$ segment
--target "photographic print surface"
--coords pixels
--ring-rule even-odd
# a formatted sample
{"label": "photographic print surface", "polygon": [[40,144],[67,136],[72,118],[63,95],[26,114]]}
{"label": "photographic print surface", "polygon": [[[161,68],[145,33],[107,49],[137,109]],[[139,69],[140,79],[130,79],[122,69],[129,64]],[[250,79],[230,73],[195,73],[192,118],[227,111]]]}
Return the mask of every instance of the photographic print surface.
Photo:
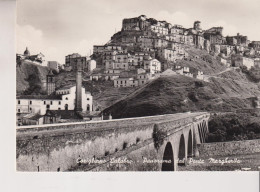
{"label": "photographic print surface", "polygon": [[177,1],[163,0],[159,1],[79,0],[70,1],[66,0],[17,0],[16,48],[16,170],[30,172],[99,171],[260,171],[260,25],[259,2],[255,0],[247,1]]}

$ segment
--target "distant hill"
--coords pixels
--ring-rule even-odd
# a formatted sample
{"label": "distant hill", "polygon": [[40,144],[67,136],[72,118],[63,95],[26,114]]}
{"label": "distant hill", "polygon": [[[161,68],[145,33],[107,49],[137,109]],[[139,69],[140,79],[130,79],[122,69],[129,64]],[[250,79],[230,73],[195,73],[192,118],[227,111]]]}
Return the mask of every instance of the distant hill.
{"label": "distant hill", "polygon": [[252,98],[260,94],[260,91],[255,83],[235,81],[231,79],[211,78],[211,82],[206,82],[192,78],[179,75],[174,75],[176,76],[161,77],[153,82],[142,90],[142,91],[125,98],[124,100],[118,102],[104,111],[106,113],[111,113],[114,118],[121,118],[145,116],[182,112],[195,111],[229,111],[246,108],[253,108]]}

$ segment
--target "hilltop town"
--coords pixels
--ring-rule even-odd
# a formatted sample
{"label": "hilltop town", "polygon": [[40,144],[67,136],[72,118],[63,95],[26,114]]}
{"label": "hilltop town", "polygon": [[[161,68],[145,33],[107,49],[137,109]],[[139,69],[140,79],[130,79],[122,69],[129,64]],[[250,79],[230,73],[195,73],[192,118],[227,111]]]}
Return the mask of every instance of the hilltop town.
{"label": "hilltop town", "polygon": [[[36,66],[48,65],[41,77],[30,76],[33,80],[38,79],[39,85],[40,95],[35,95],[35,91],[31,92],[27,90],[20,91],[17,101],[17,111],[19,123],[26,124],[38,124],[60,122],[83,119],[88,120],[99,120],[103,119],[103,110],[110,105],[107,105],[100,108],[96,105],[94,92],[87,90],[89,86],[82,87],[82,111],[86,114],[81,114],[80,117],[72,112],[76,107],[75,97],[76,85],[80,81],[74,77],[79,65],[82,70],[83,83],[90,84],[90,81],[92,87],[100,82],[106,86],[106,90],[101,93],[106,98],[108,89],[113,90],[109,92],[123,92],[127,95],[141,88],[143,88],[153,81],[161,77],[174,76],[179,79],[183,76],[205,82],[208,82],[211,75],[218,74],[231,69],[236,69],[240,68],[246,71],[260,68],[260,41],[251,41],[245,36],[239,34],[232,36],[223,36],[223,27],[214,27],[205,30],[201,28],[201,21],[195,21],[192,28],[185,28],[180,25],[168,23],[167,21],[160,21],[143,15],[133,18],[123,19],[121,31],[115,33],[106,45],[93,45],[93,55],[87,57],[76,53],[65,56],[65,63],[61,64],[56,61],[45,61],[43,54],[31,55],[28,48],[21,54],[17,54],[17,66],[18,74],[21,75],[21,67],[29,64]],[[111,118],[111,110],[107,114]],[[130,88],[126,91],[120,88]],[[258,107],[260,102],[256,100]],[[109,104],[114,104],[115,100]],[[68,79],[72,80],[72,84]]]}

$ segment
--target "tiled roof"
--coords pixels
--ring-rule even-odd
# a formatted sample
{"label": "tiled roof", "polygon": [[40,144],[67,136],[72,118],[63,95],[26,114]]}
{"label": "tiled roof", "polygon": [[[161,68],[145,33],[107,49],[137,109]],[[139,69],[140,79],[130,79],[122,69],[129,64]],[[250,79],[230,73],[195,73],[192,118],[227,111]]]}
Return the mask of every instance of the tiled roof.
{"label": "tiled roof", "polygon": [[55,91],[63,90],[66,90],[71,88],[72,87],[76,86],[76,84],[72,84],[74,85],[67,85],[60,88]]}
{"label": "tiled roof", "polygon": [[27,115],[21,118],[23,118],[33,120],[37,120],[41,118],[42,117],[44,117],[42,115],[38,114],[30,114],[28,115]]}
{"label": "tiled roof", "polygon": [[79,118],[76,114],[74,110],[50,110],[48,111],[49,115],[58,116],[62,117],[60,118],[63,119],[79,119]]}
{"label": "tiled roof", "polygon": [[60,100],[63,98],[59,95],[23,95],[15,97],[18,99],[31,99],[46,100]]}

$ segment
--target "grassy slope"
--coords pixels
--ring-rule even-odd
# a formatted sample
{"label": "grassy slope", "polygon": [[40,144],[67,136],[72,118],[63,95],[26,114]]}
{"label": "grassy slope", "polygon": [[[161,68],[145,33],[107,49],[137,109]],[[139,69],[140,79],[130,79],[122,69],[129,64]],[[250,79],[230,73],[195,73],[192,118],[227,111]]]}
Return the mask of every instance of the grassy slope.
{"label": "grassy slope", "polygon": [[37,78],[34,81],[34,83],[40,85],[38,86],[42,86],[43,80],[45,80],[46,76],[48,73],[48,67],[46,67],[34,64],[27,62],[23,62],[21,66],[22,67],[16,67],[16,87],[17,95],[24,93],[22,92],[29,88],[30,80],[28,80],[28,77],[35,74]]}
{"label": "grassy slope", "polygon": [[[222,71],[226,69],[226,66],[219,62],[212,56],[207,53],[207,51],[194,48],[195,47],[190,47],[185,49],[188,53],[190,57],[194,57],[193,60],[194,61],[186,60],[181,60],[177,61],[177,65],[191,67],[195,68],[204,72],[204,74],[214,74]],[[199,58],[195,58],[195,56],[199,56]],[[207,58],[205,59],[203,61],[203,58]]]}
{"label": "grassy slope", "polygon": [[242,108],[252,108],[252,101],[248,98],[253,97],[257,94],[260,94],[260,91],[256,85],[251,83],[245,84],[228,79],[212,78],[210,83],[183,76],[177,75],[176,76],[162,77],[156,80],[148,86],[141,92],[134,94],[105,110],[105,112],[111,112],[114,118],[133,117],[163,114],[190,111],[197,111],[201,110],[212,111],[229,111]]}

